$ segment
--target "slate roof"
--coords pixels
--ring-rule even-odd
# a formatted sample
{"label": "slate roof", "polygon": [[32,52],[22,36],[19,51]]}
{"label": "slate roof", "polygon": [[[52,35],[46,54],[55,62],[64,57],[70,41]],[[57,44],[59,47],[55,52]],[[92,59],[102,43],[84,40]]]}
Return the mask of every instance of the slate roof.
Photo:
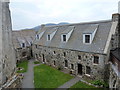
{"label": "slate roof", "polygon": [[118,48],[116,49],[111,51],[111,52],[120,62],[120,48]]}
{"label": "slate roof", "polygon": [[34,42],[33,41],[35,38],[36,32],[33,30],[22,30],[20,31],[12,31],[12,39],[14,47],[15,48],[21,48],[21,44],[24,43],[27,45],[25,46],[30,46],[30,42]]}
{"label": "slate roof", "polygon": [[[88,52],[99,53],[103,54],[104,52],[104,51],[108,37],[112,24],[112,21],[111,20],[107,20],[105,21],[100,21],[92,22],[84,23],[70,24],[64,25],[50,26],[46,26],[42,28],[39,32],[45,31],[45,32],[39,41],[38,40],[34,41],[34,43],[40,45],[44,46],[53,47],[67,49],[75,50],[79,51]],[[94,40],[93,39],[92,44],[84,44],[83,41],[83,34],[86,32],[90,32],[90,33],[94,31],[96,29],[97,27],[97,29]],[[61,35],[63,32],[67,32],[66,29],[67,31],[69,27],[74,27],[74,29],[68,41],[68,42],[65,43],[61,42]],[[51,41],[47,41],[47,37],[46,37],[48,32],[53,31],[54,28],[58,28],[56,33]]]}

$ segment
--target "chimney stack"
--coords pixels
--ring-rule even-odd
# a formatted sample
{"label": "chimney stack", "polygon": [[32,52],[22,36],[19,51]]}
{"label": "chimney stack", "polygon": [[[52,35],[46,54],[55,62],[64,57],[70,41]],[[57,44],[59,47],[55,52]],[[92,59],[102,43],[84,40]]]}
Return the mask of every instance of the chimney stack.
{"label": "chimney stack", "polygon": [[112,20],[113,22],[118,21],[119,23],[120,18],[120,14],[118,13],[114,13],[116,14],[112,14]]}

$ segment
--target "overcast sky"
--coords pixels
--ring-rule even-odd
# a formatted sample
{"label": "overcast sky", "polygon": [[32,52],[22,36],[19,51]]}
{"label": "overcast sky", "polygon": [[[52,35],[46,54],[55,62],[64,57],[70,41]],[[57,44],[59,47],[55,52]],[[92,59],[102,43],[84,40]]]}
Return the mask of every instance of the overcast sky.
{"label": "overcast sky", "polygon": [[12,1],[10,4],[11,13],[12,17],[13,29],[16,30],[27,28],[35,27],[35,26],[48,23],[58,23],[63,22],[76,23],[85,22],[101,20],[111,19],[112,14],[118,12],[118,1],[120,0],[10,0]]}

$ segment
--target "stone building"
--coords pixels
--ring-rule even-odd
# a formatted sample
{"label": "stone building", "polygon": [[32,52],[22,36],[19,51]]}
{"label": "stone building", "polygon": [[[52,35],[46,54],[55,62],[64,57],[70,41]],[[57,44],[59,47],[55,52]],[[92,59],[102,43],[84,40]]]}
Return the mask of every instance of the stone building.
{"label": "stone building", "polygon": [[32,48],[31,48],[33,41],[35,38],[34,38],[36,34],[37,33],[33,30],[21,30],[19,31],[14,31],[12,32],[13,38],[12,37],[14,48],[15,48],[16,58],[17,62],[21,61],[22,60],[28,60],[32,58]]}
{"label": "stone building", "polygon": [[12,32],[11,17],[9,7],[9,2],[4,2],[1,0],[0,1],[0,88],[3,87],[8,87],[18,78],[16,74],[15,75],[16,67],[16,63],[15,54],[12,41]]}
{"label": "stone building", "polygon": [[33,43],[33,48],[32,46],[34,56],[36,59],[43,63],[45,63],[56,68],[61,69],[69,73],[80,76],[84,79],[99,80],[104,80],[102,81],[108,80],[109,74],[109,69],[108,71],[109,63],[109,59],[111,47],[111,41],[112,37],[115,33],[118,25],[118,20],[116,16],[116,14],[113,14],[112,20],[100,21],[83,23],[71,24],[66,25],[46,26],[42,27],[40,31],[38,32],[36,36],[36,40]]}

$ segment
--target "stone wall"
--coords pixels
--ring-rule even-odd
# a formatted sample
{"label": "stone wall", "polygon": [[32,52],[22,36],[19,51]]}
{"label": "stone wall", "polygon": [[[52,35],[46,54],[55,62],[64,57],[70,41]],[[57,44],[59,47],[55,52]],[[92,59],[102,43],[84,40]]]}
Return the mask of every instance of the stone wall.
{"label": "stone wall", "polygon": [[[43,62],[47,64],[56,68],[60,68],[67,72],[71,73],[75,75],[79,75],[78,70],[78,64],[81,64],[82,66],[82,75],[79,76],[81,76],[85,79],[93,79],[91,80],[97,79],[104,80],[104,77],[105,73],[103,72],[107,71],[105,69],[106,64],[105,66],[105,61],[106,55],[92,53],[82,52],[71,50],[62,49],[56,48],[46,47],[37,45],[33,45],[32,50],[33,48],[33,55],[36,59],[37,60],[38,60],[43,63]],[[93,63],[94,57],[94,56],[98,56],[99,58],[99,64],[95,64]],[[87,75],[86,72],[86,66],[89,66],[91,70],[90,75]],[[68,67],[65,67],[65,60],[69,61],[68,62]],[[73,66],[72,66],[71,64],[73,64]],[[71,68],[73,67],[73,69]]]}
{"label": "stone wall", "polygon": [[118,72],[118,70],[111,62],[110,64],[110,71],[109,84],[110,88],[119,88],[120,90],[120,72]]}
{"label": "stone wall", "polygon": [[32,58],[31,53],[32,52],[31,49],[32,51],[31,46],[23,48],[19,48],[15,49],[16,54],[16,58],[17,62],[24,60],[28,60]]}
{"label": "stone wall", "polygon": [[1,88],[2,84],[6,83],[7,80],[12,77],[15,73],[16,65],[15,54],[12,41],[12,37],[11,32],[12,34],[12,28],[11,19],[9,7],[9,2],[3,2],[3,0],[2,1],[0,0],[0,86]]}

